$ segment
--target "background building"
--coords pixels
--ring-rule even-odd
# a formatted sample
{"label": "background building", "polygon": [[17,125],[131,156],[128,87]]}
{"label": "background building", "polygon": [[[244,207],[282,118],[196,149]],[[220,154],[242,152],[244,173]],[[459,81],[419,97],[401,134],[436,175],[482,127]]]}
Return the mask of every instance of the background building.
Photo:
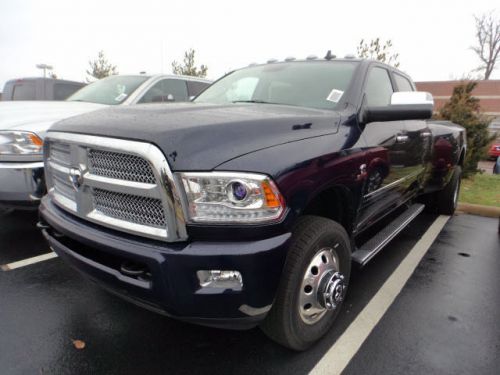
{"label": "background building", "polygon": [[[488,115],[495,117],[490,125],[490,131],[500,133],[500,80],[485,80],[479,81],[473,92],[473,95],[480,100],[481,109]],[[425,91],[429,92],[434,96],[435,104],[435,111],[439,110],[450,99],[454,87],[458,85],[462,81],[434,81],[430,82],[416,82],[417,89],[420,91]]]}

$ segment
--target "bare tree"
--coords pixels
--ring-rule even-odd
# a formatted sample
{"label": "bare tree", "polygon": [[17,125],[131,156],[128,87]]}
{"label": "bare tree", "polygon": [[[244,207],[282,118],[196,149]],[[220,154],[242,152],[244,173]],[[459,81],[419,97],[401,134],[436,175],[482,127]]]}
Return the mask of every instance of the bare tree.
{"label": "bare tree", "polygon": [[172,62],[172,69],[175,75],[176,74],[193,76],[202,77],[206,77],[207,72],[208,68],[206,65],[201,65],[199,69],[195,66],[195,50],[191,49],[186,51],[184,55],[183,64],[180,64],[175,61]]}
{"label": "bare tree", "polygon": [[470,47],[477,54],[482,63],[482,65],[477,68],[476,71],[484,71],[484,79],[488,81],[495,67],[495,65],[499,58],[500,48],[500,19],[496,18],[493,11],[479,16],[474,16],[476,24],[476,32],[477,46]]}
{"label": "bare tree", "polygon": [[371,40],[367,43],[363,38],[360,42],[357,48],[357,54],[360,58],[377,60],[385,63],[390,64],[397,68],[400,65],[399,60],[399,54],[392,51],[393,44],[391,40],[387,40],[383,45],[379,37]]}

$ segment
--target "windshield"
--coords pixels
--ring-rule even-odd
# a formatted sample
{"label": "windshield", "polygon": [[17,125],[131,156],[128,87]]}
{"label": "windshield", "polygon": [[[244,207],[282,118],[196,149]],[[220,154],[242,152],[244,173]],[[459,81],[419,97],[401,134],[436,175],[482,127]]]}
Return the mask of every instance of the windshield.
{"label": "windshield", "polygon": [[194,102],[220,104],[246,102],[279,104],[308,107],[323,109],[334,109],[351,81],[357,62],[351,61],[306,61],[303,62],[278,63],[252,67],[239,70],[232,73],[213,84],[196,98]]}
{"label": "windshield", "polygon": [[144,82],[150,77],[145,76],[111,76],[92,83],[82,88],[67,99],[69,101],[78,101],[96,103],[110,105],[115,105],[120,104]]}

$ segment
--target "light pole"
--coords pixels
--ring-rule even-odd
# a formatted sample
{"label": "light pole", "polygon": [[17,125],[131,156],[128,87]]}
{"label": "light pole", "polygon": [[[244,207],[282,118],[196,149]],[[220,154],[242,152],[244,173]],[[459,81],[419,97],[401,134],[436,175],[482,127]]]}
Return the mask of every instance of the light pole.
{"label": "light pole", "polygon": [[45,100],[46,94],[46,82],[45,84],[46,72],[47,70],[51,70],[54,68],[50,65],[46,64],[38,64],[37,63],[36,68],[44,70],[43,71],[44,76],[43,87],[43,96]]}
{"label": "light pole", "polygon": [[51,65],[45,64],[38,64],[37,63],[36,68],[41,69],[43,70],[44,78],[46,78],[46,71],[49,70],[53,70],[53,67]]}

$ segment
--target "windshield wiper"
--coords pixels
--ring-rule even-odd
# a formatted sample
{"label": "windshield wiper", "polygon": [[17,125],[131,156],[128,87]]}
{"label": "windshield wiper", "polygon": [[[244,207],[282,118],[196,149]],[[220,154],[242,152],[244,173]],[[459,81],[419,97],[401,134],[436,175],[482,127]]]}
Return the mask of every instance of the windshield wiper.
{"label": "windshield wiper", "polygon": [[237,101],[232,101],[232,103],[249,103],[266,104],[280,104],[282,103],[277,103],[269,102],[261,100],[235,100]]}

